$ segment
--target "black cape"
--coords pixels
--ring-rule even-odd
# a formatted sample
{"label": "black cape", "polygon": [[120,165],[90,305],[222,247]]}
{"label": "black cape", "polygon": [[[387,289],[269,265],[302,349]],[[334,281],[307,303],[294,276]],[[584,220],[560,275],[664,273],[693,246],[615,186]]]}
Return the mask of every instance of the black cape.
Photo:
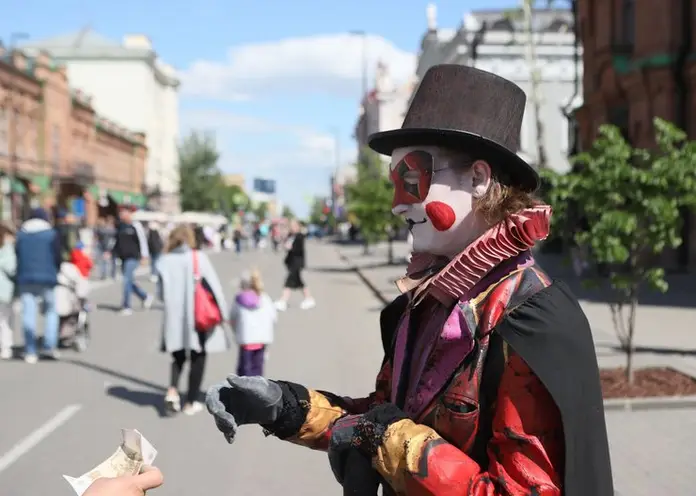
{"label": "black cape", "polygon": [[[549,391],[561,413],[565,440],[565,458],[563,496],[614,496],[609,449],[598,365],[590,325],[576,298],[565,284],[556,280],[551,285],[538,291],[510,312],[493,331],[494,335],[503,339],[529,366]],[[384,308],[380,316],[382,339],[387,358],[391,355],[396,328],[408,305],[408,297],[402,294]],[[493,387],[496,391],[483,391],[484,388],[492,388],[491,381],[486,381],[484,370],[481,395],[494,396],[497,391],[497,384]]]}

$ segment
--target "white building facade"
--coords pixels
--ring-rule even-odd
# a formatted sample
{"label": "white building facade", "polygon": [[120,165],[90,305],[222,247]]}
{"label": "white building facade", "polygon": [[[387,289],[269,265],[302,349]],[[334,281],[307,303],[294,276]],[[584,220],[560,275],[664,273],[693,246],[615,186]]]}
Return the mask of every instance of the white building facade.
{"label": "white building facade", "polygon": [[[511,19],[507,12],[502,10],[474,11],[465,15],[461,26],[457,29],[442,29],[437,27],[435,6],[430,5],[427,12],[428,30],[423,38],[417,65],[417,76],[419,80],[432,65],[447,63],[471,66],[494,73],[515,83],[523,89],[528,97],[525,115],[520,138],[521,149],[517,152],[532,164],[538,163],[536,116],[532,98],[531,72],[527,39],[521,22]],[[543,145],[547,161],[547,166],[559,172],[566,172],[570,168],[568,155],[571,150],[574,133],[569,127],[568,112],[582,104],[582,67],[581,48],[577,47],[574,33],[572,12],[566,10],[536,9],[533,16],[533,39],[539,76],[540,114],[543,127]]]}
{"label": "white building facade", "polygon": [[373,133],[400,128],[402,124],[412,94],[415,88],[415,80],[400,84],[395,84],[390,74],[388,66],[381,61],[377,66],[375,73],[374,89],[364,96],[359,115],[355,128],[355,137],[359,151],[367,145],[367,138]]}
{"label": "white building facade", "polygon": [[159,59],[147,36],[139,34],[125,36],[122,43],[113,42],[90,30],[84,30],[76,33],[23,44],[22,48],[28,52],[42,50],[49,52],[56,61],[66,65],[70,83],[91,96],[93,105],[97,113],[126,128],[144,132],[148,149],[145,183],[149,206],[154,209],[172,213],[180,212],[178,158],[179,124],[178,80],[175,69]]}

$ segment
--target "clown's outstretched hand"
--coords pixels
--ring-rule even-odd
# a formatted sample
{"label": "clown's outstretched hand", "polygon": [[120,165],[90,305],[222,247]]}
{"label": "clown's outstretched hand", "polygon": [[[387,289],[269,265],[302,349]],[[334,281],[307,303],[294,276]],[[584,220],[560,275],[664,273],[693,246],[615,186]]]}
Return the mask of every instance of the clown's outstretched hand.
{"label": "clown's outstretched hand", "polygon": [[283,392],[279,385],[262,377],[240,377],[236,375],[229,375],[225,382],[211,387],[207,393],[206,400],[206,405],[209,412],[214,418],[217,427],[223,434],[229,443],[233,442],[239,426],[251,424],[270,424],[276,421],[282,408],[282,400]]}
{"label": "clown's outstretched hand", "polygon": [[298,408],[299,401],[295,392],[297,385],[282,381],[272,381],[260,376],[242,377],[233,374],[228,376],[225,382],[214,386],[208,390],[206,398],[206,405],[209,412],[214,418],[216,425],[230,444],[234,441],[238,427],[242,425],[260,425],[277,436],[282,437],[285,430],[294,433],[302,423],[298,426],[292,425],[297,415],[292,415],[292,411]]}

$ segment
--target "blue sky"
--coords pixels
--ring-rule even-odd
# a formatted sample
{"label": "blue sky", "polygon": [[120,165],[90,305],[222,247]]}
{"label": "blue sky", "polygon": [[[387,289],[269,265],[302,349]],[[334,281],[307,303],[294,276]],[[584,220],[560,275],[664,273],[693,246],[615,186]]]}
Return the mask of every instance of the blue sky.
{"label": "blue sky", "polygon": [[[33,40],[69,33],[88,26],[105,36],[119,41],[127,33],[148,34],[161,58],[182,72],[180,113],[182,132],[200,128],[215,131],[222,155],[220,166],[225,172],[243,172],[250,184],[254,176],[276,179],[279,197],[301,215],[308,213],[307,196],[329,193],[329,178],[335,165],[335,142],[338,138],[340,162],[349,162],[356,154],[352,137],[361,91],[362,40],[348,33],[359,30],[367,33],[368,64],[373,67],[378,59],[385,60],[397,81],[409,77],[421,39],[426,29],[426,0],[345,1],[323,2],[314,0],[238,2],[231,0],[199,0],[187,3],[181,0],[122,0],[115,2],[80,0],[25,0],[21,2],[5,2],[0,20],[0,38],[7,40],[12,33],[27,33]],[[516,0],[436,1],[438,27],[458,27],[465,12],[472,10],[512,7]]]}

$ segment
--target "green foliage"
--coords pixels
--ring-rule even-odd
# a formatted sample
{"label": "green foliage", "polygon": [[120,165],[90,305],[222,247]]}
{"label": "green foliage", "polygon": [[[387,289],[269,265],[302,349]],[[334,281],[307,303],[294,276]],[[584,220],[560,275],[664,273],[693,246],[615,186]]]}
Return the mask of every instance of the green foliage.
{"label": "green foliage", "polygon": [[347,202],[348,210],[357,218],[362,235],[368,243],[373,243],[384,238],[389,230],[396,228],[401,224],[402,220],[392,214],[393,187],[386,174],[386,169],[378,154],[370,150],[363,150],[360,154],[360,158],[357,164],[357,179],[355,183],[347,186]]}
{"label": "green foliage", "polygon": [[663,269],[658,266],[658,255],[668,248],[677,248],[681,243],[681,208],[694,206],[696,198],[696,147],[693,142],[685,142],[686,134],[664,120],[655,119],[657,150],[633,149],[615,126],[602,126],[598,137],[591,150],[574,158],[577,171],[562,177],[545,172],[545,177],[553,186],[549,193],[549,201],[554,206],[555,223],[573,224],[568,207],[572,205],[580,206],[589,221],[589,231],[575,233],[575,242],[590,248],[594,261],[609,265],[612,286],[625,298],[631,298],[644,283],[652,289],[664,292],[667,288]]}
{"label": "green foliage", "polygon": [[239,185],[231,185],[225,184],[221,177],[216,186],[214,205],[215,205],[214,209],[220,211],[230,214],[240,211],[246,211],[250,205],[250,200]]}
{"label": "green foliage", "polygon": [[259,221],[266,219],[268,215],[269,211],[269,206],[267,202],[260,202],[255,205],[252,208],[253,213]]}
{"label": "green foliage", "polygon": [[183,210],[207,211],[216,206],[217,191],[221,180],[217,164],[219,157],[214,136],[210,134],[194,131],[185,138],[179,148],[180,188],[182,206]]}
{"label": "green foliage", "polygon": [[[616,332],[628,356],[627,369],[628,381],[632,380],[632,353],[638,295],[643,287],[666,293],[668,287],[664,270],[659,264],[659,256],[665,249],[678,247],[681,243],[681,209],[696,206],[696,143],[688,141],[685,133],[666,121],[658,119],[654,121],[656,148],[651,150],[633,148],[624,138],[617,126],[601,126],[599,135],[591,150],[574,158],[575,166],[574,171],[562,177],[549,171],[542,172],[550,187],[546,197],[553,208],[556,226],[570,228],[578,245],[587,247],[594,262],[605,265],[608,269],[611,286],[618,297],[610,305]],[[588,231],[577,230],[578,210],[587,217]],[[628,306],[628,318],[624,314],[624,306]]]}
{"label": "green foliage", "polygon": [[182,141],[179,150],[180,192],[183,210],[224,212],[228,214],[247,209],[249,205],[249,199],[239,186],[225,184],[217,163],[219,159],[215,138],[212,134],[194,131]]}
{"label": "green foliage", "polygon": [[308,222],[315,225],[323,225],[326,221],[326,216],[324,213],[325,199],[320,197],[315,197],[312,201]]}
{"label": "green foliage", "polygon": [[295,218],[295,214],[289,206],[285,205],[283,207],[281,216],[287,219],[293,219]]}

